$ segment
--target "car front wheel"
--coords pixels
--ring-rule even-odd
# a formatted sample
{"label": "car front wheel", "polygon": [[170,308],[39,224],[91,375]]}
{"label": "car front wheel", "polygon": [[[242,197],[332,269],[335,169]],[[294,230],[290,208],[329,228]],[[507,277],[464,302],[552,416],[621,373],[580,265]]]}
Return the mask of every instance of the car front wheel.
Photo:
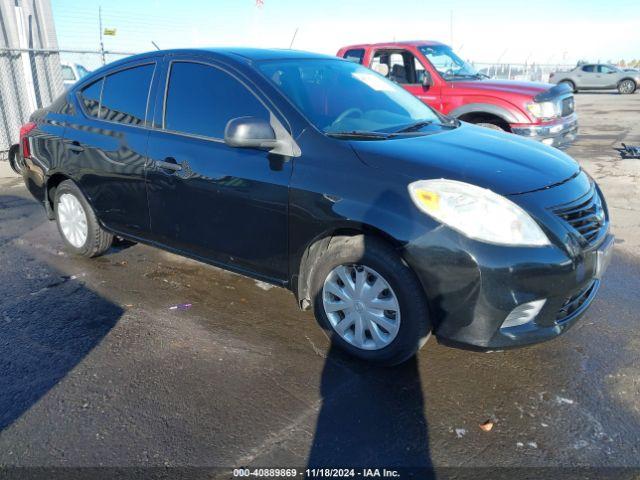
{"label": "car front wheel", "polygon": [[113,236],[101,227],[90,205],[78,187],[70,180],[65,180],[55,189],[54,204],[56,222],[60,233],[67,248],[76,254],[88,257],[98,256],[107,251],[112,244]]}
{"label": "car front wheel", "polygon": [[634,81],[630,79],[629,79],[621,81],[618,86],[618,90],[620,94],[633,94],[636,89],[636,85]]}
{"label": "car front wheel", "polygon": [[312,273],[312,283],[315,315],[321,326],[330,332],[334,343],[356,357],[382,365],[393,365],[401,363],[415,354],[427,340],[431,331],[431,326],[426,298],[420,283],[414,273],[392,248],[376,238],[363,236],[334,237],[326,250],[317,260]]}

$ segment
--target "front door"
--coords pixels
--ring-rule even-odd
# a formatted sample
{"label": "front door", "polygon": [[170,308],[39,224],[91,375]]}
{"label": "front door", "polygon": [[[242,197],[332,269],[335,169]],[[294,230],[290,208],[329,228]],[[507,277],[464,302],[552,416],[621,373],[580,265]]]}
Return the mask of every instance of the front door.
{"label": "front door", "polygon": [[605,89],[610,88],[616,88],[617,84],[616,77],[617,79],[616,70],[606,65],[597,65],[598,73],[598,87]]}
{"label": "front door", "polygon": [[[438,87],[433,85],[428,87],[423,86],[422,82],[425,72],[425,67],[413,53],[407,50],[377,50],[374,54],[372,59],[370,68],[381,73],[386,73],[387,78],[399,84],[426,104],[439,111],[442,110],[440,91]],[[382,64],[383,69],[379,68]]]}
{"label": "front door", "polygon": [[149,207],[152,232],[157,242],[239,271],[253,273],[273,280],[285,280],[288,274],[287,260],[288,188],[292,167],[291,159],[259,150],[229,147],[224,141],[224,132],[227,122],[233,118],[251,116],[269,120],[271,113],[244,79],[218,65],[199,62],[196,58],[178,57],[166,61],[166,92],[158,92],[155,121],[158,128],[151,132],[148,147],[149,165],[147,171]]}

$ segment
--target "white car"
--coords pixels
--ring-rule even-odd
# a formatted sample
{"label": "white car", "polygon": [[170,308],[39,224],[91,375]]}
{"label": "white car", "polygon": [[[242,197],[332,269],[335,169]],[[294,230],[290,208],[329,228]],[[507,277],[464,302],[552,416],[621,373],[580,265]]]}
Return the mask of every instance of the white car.
{"label": "white car", "polygon": [[74,84],[74,83],[90,73],[83,65],[75,63],[61,63],[62,74],[63,78],[63,82],[65,89],[67,89]]}

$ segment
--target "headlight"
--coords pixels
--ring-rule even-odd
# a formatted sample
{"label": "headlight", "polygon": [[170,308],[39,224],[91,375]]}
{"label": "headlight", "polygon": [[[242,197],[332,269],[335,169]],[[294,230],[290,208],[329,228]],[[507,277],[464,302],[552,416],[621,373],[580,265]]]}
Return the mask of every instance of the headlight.
{"label": "headlight", "polygon": [[527,104],[527,108],[531,114],[535,117],[539,119],[551,119],[559,116],[558,108],[555,102],[547,101],[545,102],[536,102]]}
{"label": "headlight", "polygon": [[470,238],[484,242],[496,244],[518,246],[542,246],[551,244],[546,235],[535,221],[521,208],[510,200],[487,189],[466,183],[452,180],[438,179],[434,180],[422,180],[411,183],[408,187],[412,200],[420,210],[442,223]]}

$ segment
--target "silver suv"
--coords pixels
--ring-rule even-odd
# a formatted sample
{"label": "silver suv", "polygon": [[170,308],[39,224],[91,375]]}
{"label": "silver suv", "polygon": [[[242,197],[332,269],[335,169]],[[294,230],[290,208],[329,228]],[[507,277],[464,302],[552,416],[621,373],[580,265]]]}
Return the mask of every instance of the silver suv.
{"label": "silver suv", "polygon": [[566,84],[576,92],[580,90],[605,89],[616,89],[622,94],[633,94],[640,83],[640,72],[635,72],[625,71],[613,65],[605,64],[586,64],[575,67],[573,70],[568,71],[551,73],[549,79],[550,83],[561,84]]}

